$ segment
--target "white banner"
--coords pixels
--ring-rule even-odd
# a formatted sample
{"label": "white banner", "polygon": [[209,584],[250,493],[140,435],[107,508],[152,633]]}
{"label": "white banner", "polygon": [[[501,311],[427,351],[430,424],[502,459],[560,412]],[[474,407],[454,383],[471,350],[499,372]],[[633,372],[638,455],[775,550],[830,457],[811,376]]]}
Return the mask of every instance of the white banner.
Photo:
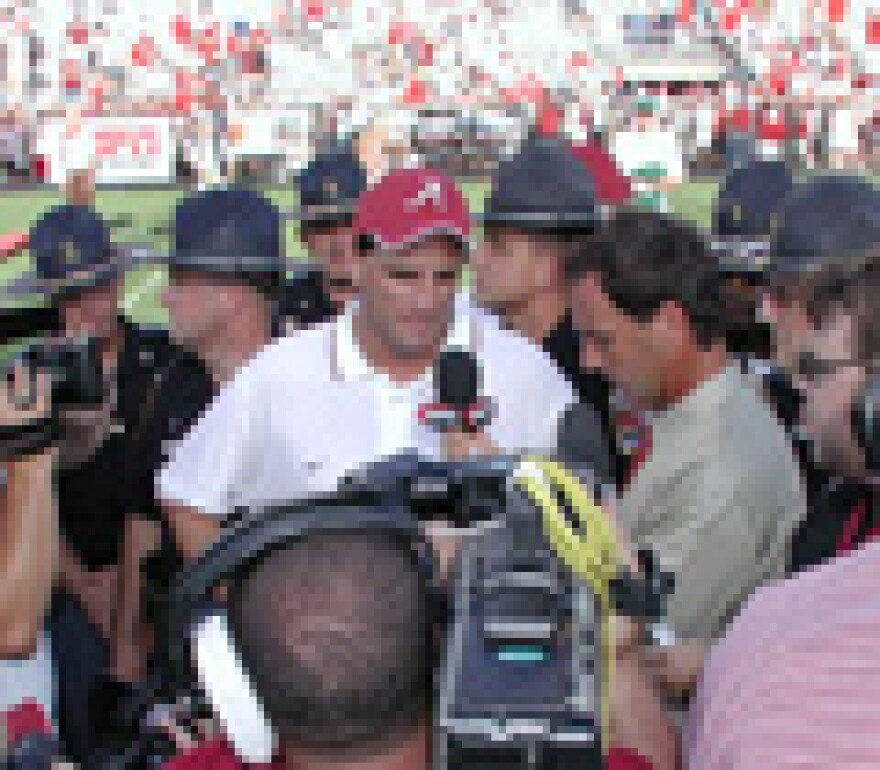
{"label": "white banner", "polygon": [[171,119],[158,117],[124,117],[118,118],[101,117],[72,121],[48,121],[42,125],[36,151],[48,158],[50,182],[61,185],[71,171],[94,167],[97,183],[160,183],[174,181],[175,144]]}
{"label": "white banner", "polygon": [[257,110],[230,114],[228,121],[228,150],[230,157],[246,157],[277,156],[296,157],[309,142],[313,114],[307,109],[291,109],[289,110]]}

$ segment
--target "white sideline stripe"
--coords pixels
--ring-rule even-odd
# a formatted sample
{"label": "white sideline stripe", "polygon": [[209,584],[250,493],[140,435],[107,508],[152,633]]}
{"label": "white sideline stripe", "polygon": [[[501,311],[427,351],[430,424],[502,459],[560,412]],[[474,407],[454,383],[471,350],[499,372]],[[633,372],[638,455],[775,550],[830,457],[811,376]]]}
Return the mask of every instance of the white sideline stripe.
{"label": "white sideline stripe", "polygon": [[157,271],[147,278],[137,289],[126,296],[122,304],[125,311],[128,312],[141,301],[144,295],[150,292],[162,281],[164,277],[161,272]]}

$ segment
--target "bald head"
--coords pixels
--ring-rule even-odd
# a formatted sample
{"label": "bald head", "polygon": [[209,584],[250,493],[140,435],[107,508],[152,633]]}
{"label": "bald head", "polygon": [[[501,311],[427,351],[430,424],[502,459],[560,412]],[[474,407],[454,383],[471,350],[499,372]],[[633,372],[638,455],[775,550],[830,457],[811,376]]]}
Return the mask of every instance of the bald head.
{"label": "bald head", "polygon": [[310,535],[273,554],[235,588],[229,613],[250,673],[270,719],[287,749],[319,752],[332,755],[383,750],[420,724],[426,704],[430,669],[425,584],[408,548],[385,534],[361,532],[329,532]]}

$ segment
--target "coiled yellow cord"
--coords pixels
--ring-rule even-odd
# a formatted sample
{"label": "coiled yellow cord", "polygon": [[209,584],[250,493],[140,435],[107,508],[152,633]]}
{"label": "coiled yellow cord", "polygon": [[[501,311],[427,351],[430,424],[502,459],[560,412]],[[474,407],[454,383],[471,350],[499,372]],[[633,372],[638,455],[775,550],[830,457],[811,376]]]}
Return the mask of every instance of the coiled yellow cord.
{"label": "coiled yellow cord", "polygon": [[[603,735],[610,735],[610,695],[614,677],[614,653],[613,617],[610,604],[610,583],[618,571],[618,548],[615,532],[603,510],[592,498],[577,477],[556,462],[529,457],[520,467],[514,477],[542,514],[545,533],[555,552],[572,573],[589,584],[599,604],[602,627],[602,691],[600,707],[600,722]],[[557,503],[557,491],[561,493],[582,534],[573,528]],[[603,751],[608,751],[608,741],[604,740]]]}

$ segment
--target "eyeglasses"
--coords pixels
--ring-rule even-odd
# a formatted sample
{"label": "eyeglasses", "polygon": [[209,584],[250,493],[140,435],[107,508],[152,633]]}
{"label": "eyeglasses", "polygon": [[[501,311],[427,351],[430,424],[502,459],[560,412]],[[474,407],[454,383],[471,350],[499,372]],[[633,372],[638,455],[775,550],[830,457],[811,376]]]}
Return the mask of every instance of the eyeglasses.
{"label": "eyeglasses", "polygon": [[813,383],[823,380],[835,374],[842,368],[862,366],[862,362],[856,359],[827,359],[819,357],[812,351],[804,351],[798,356],[797,365],[797,375],[806,382]]}

